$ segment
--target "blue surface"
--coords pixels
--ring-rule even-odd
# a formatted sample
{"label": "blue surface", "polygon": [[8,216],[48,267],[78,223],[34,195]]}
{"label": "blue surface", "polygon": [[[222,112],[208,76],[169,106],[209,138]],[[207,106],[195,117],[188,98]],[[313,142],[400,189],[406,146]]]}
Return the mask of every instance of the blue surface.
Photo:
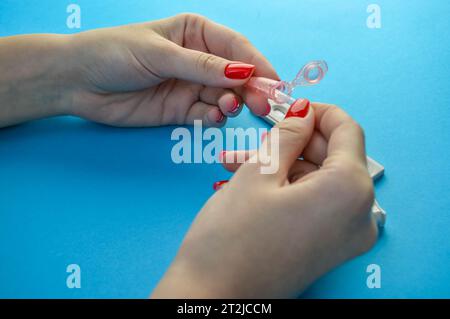
{"label": "blue surface", "polygon": [[[385,233],[372,251],[343,265],[320,280],[306,292],[305,297],[450,297],[450,213],[449,178],[450,82],[449,1],[376,1],[382,9],[382,29],[370,29],[366,27],[368,1],[163,1],[113,1],[80,0],[82,15],[82,30],[161,18],[185,11],[200,13],[242,32],[268,57],[283,78],[291,79],[303,63],[313,59],[325,59],[331,67],[327,77],[319,86],[303,91],[309,98],[341,105],[362,124],[366,132],[368,153],[386,167],[386,174],[376,187],[377,198],[389,214]],[[74,118],[54,118],[0,130],[0,297],[146,297],[156,284],[174,255],[191,221],[212,192],[211,183],[230,176],[218,164],[174,165],[170,158],[172,128],[122,129],[98,125]],[[51,32],[70,33],[65,24],[68,1],[23,1],[1,0],[0,5],[0,36],[23,33]],[[382,289],[367,289],[365,267],[372,263],[380,264],[382,271]],[[66,288],[66,265],[78,263],[82,270],[82,289]],[[228,122],[228,126],[265,127],[264,123],[246,111],[241,116]]]}

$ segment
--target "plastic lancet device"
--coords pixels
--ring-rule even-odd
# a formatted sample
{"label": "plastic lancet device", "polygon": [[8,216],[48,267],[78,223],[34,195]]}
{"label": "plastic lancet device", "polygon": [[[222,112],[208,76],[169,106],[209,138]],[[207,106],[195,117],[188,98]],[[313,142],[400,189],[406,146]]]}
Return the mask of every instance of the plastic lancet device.
{"label": "plastic lancet device", "polygon": [[[295,88],[299,86],[309,86],[314,85],[320,82],[328,71],[328,67],[326,61],[311,61],[302,67],[293,80],[289,82],[283,81],[277,81],[272,79],[261,77],[251,77],[247,83],[246,86],[269,100],[271,107],[270,113],[263,118],[273,124],[283,120],[289,107],[297,100],[291,96]],[[382,176],[384,172],[384,167],[380,164],[371,158],[367,156],[367,168],[373,180],[375,180]],[[375,200],[372,207],[372,211],[379,227],[383,227],[386,220],[386,213]]]}
{"label": "plastic lancet device", "polygon": [[318,61],[312,61],[304,65],[291,82],[279,81],[277,85],[272,89],[276,89],[288,95],[292,95],[292,93],[297,86],[311,86],[319,83],[324,77],[328,70],[328,66],[326,62],[322,60]]}
{"label": "plastic lancet device", "polygon": [[286,103],[290,105],[297,100],[291,96],[295,88],[299,86],[311,86],[319,83],[328,71],[328,67],[326,62],[322,60],[312,61],[304,65],[293,80],[289,82],[283,81],[278,81],[261,77],[253,77],[247,82],[246,86],[255,90],[269,99],[280,104]]}

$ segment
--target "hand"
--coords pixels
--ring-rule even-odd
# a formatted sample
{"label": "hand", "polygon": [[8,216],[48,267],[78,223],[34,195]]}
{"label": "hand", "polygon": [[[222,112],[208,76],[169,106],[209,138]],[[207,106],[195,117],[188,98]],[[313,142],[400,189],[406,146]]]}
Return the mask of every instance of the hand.
{"label": "hand", "polygon": [[[279,169],[274,175],[260,174],[260,164],[247,162],[241,165],[234,163],[224,163],[226,168],[236,172],[228,184],[214,194],[200,212],[186,236],[175,260],[153,293],[153,297],[208,298],[234,298],[238,297],[274,298],[298,296],[310,283],[332,268],[346,260],[367,251],[376,242],[378,230],[370,209],[374,199],[372,180],[367,172],[363,131],[347,114],[335,106],[315,103],[304,118],[290,116],[276,126],[279,130]],[[236,152],[225,156],[226,162],[236,157]],[[259,155],[254,151],[247,151],[246,158]],[[267,136],[264,143],[274,143]],[[297,160],[302,153],[304,160]]]}
{"label": "hand", "polygon": [[[72,36],[70,47],[72,60],[70,84],[72,95],[69,113],[102,123],[120,126],[150,126],[172,124],[192,124],[195,119],[204,120],[204,125],[219,126],[224,124],[227,116],[236,116],[239,112],[244,100],[254,113],[260,115],[268,113],[267,100],[243,89],[242,86],[252,74],[277,79],[277,74],[267,60],[241,35],[225,27],[198,15],[182,14],[167,19],[146,23],[85,32]],[[235,62],[240,62],[231,66],[243,66],[244,70],[239,75],[235,72],[227,77],[225,73],[234,70],[226,65]]]}

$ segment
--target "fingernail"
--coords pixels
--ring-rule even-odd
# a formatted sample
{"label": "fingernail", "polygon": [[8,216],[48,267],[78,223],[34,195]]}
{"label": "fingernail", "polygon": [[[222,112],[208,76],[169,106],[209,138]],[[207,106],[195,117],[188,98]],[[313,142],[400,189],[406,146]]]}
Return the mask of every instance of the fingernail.
{"label": "fingernail", "polygon": [[267,103],[265,112],[260,116],[267,116],[271,111],[271,105],[268,103]]}
{"label": "fingernail", "polygon": [[264,141],[266,138],[268,134],[268,132],[266,131],[262,133],[261,136],[261,142],[265,142]]}
{"label": "fingernail", "polygon": [[213,184],[213,189],[216,191],[222,188],[224,184],[228,183],[228,180],[221,180],[223,181],[218,181]]}
{"label": "fingernail", "polygon": [[221,151],[219,154],[219,162],[223,163],[226,155],[226,151]]}
{"label": "fingernail", "polygon": [[216,120],[217,123],[221,123],[223,121],[224,117],[225,116],[221,113],[220,113]]}
{"label": "fingernail", "polygon": [[239,101],[235,96],[233,99],[233,106],[231,110],[228,112],[233,113],[234,113],[239,109],[240,105]]}
{"label": "fingernail", "polygon": [[310,104],[309,100],[305,99],[297,99],[290,107],[288,111],[285,116],[285,118],[294,117],[298,117],[303,118],[307,115],[309,110]]}
{"label": "fingernail", "polygon": [[232,79],[245,79],[251,76],[255,68],[255,66],[250,64],[240,63],[230,63],[225,67],[224,74],[227,78]]}

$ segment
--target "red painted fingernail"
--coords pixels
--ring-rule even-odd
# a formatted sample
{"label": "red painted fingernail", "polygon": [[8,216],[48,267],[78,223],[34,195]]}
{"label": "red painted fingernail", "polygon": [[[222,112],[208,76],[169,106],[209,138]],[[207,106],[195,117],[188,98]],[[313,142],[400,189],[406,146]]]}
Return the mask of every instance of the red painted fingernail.
{"label": "red painted fingernail", "polygon": [[220,115],[217,117],[216,121],[217,123],[221,123],[223,121],[224,117],[224,116],[221,112]]}
{"label": "red painted fingernail", "polygon": [[310,104],[309,100],[305,99],[298,99],[291,105],[288,111],[285,116],[285,118],[292,117],[298,117],[303,118],[307,115],[309,110]]}
{"label": "red painted fingernail", "polygon": [[226,151],[221,151],[219,154],[219,162],[223,163],[226,155]]}
{"label": "red painted fingernail", "polygon": [[224,184],[228,183],[228,180],[221,180],[223,181],[218,181],[213,184],[213,189],[216,191],[222,188]]}
{"label": "red painted fingernail", "polygon": [[239,100],[235,97],[233,97],[233,106],[231,110],[228,112],[233,113],[234,113],[239,109],[240,105]]}
{"label": "red painted fingernail", "polygon": [[262,133],[261,136],[261,142],[264,142],[265,138],[267,137],[268,133],[267,131],[266,131]]}
{"label": "red painted fingernail", "polygon": [[271,105],[268,103],[267,103],[265,112],[260,116],[267,116],[271,111]]}
{"label": "red painted fingernail", "polygon": [[224,74],[227,78],[232,79],[245,79],[251,76],[255,68],[255,66],[250,64],[240,63],[230,63],[225,67]]}

